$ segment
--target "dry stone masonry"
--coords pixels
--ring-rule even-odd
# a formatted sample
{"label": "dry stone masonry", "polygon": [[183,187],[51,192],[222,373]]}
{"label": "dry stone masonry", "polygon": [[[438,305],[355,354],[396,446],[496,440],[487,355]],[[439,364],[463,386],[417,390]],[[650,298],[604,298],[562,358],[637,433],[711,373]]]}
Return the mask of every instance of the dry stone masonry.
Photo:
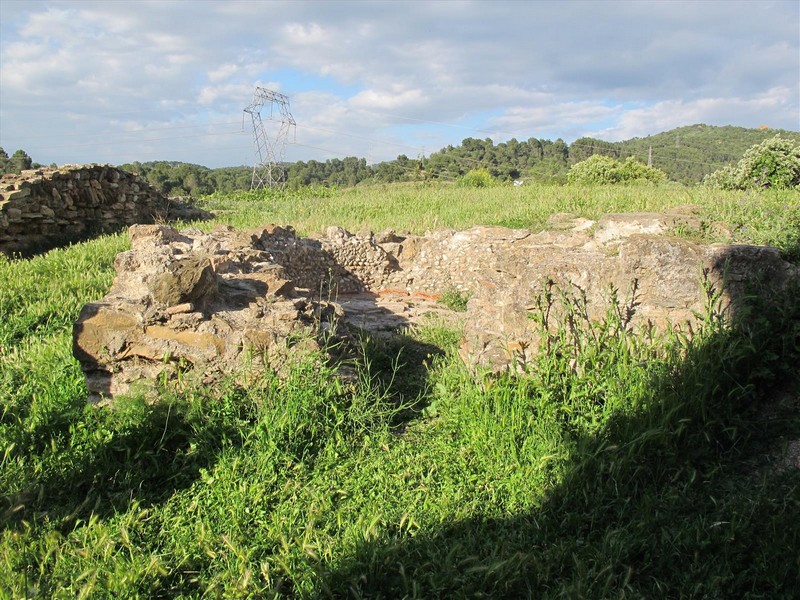
{"label": "dry stone masonry", "polygon": [[0,180],[0,252],[10,255],[25,254],[55,247],[69,241],[84,239],[96,234],[113,232],[135,223],[153,223],[155,219],[172,220],[195,220],[207,218],[208,214],[179,202],[168,200],[141,178],[125,171],[106,165],[69,165],[58,168],[47,168],[23,171],[20,175],[4,175]]}
{"label": "dry stone masonry", "polygon": [[544,289],[553,285],[585,294],[590,317],[604,314],[612,286],[623,295],[635,284],[638,300],[632,323],[648,323],[661,328],[692,321],[705,304],[701,273],[726,290],[724,301],[733,306],[748,285],[782,286],[788,279],[800,276],[797,268],[783,261],[775,248],[696,243],[669,236],[673,228],[698,226],[691,214],[608,214],[596,222],[567,215],[555,215],[548,231],[538,232],[479,226],[466,231],[434,231],[421,236],[363,232],[355,235],[334,226],[318,237],[299,237],[291,227],[271,226],[244,233],[221,225],[209,233],[152,225],[130,227],[132,249],[116,257],[117,277],[107,297],[85,306],[75,327],[74,351],[84,370],[93,399],[110,398],[162,377],[192,377],[210,384],[244,367],[282,371],[300,354],[325,348],[324,338],[337,340],[340,351],[348,346],[355,327],[378,333],[412,325],[431,314],[454,315],[435,301],[444,291],[455,289],[470,297],[464,319],[463,359],[473,368],[497,371],[516,368],[534,359],[538,344],[530,313]]}

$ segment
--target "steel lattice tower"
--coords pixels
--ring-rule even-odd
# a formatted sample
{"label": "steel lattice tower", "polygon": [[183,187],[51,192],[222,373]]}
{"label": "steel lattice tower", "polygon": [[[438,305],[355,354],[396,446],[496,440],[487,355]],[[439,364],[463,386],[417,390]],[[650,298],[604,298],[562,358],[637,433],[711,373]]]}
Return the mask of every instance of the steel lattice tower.
{"label": "steel lattice tower", "polygon": [[[284,185],[285,181],[282,165],[290,130],[297,125],[289,110],[289,98],[282,94],[260,87],[256,87],[253,102],[243,110],[251,115],[257,159],[257,163],[253,170],[251,185],[251,190],[265,187],[274,188],[279,188]],[[270,136],[265,125],[264,120],[274,123]],[[269,115],[262,118],[262,109],[269,104]]]}

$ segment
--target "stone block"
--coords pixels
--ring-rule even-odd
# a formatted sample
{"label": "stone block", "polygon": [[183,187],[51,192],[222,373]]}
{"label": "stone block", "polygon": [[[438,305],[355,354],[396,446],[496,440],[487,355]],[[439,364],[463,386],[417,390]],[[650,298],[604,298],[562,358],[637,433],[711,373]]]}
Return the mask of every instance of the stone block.
{"label": "stone block", "polygon": [[31,196],[31,187],[23,187],[25,188],[18,189],[8,192],[4,193],[5,200],[18,201]]}

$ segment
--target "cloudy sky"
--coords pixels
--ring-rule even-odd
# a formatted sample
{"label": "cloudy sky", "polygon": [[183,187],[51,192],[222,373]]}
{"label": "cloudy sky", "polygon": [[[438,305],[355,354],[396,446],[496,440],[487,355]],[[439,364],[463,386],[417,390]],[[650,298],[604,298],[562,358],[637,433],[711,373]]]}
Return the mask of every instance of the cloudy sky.
{"label": "cloudy sky", "polygon": [[[242,1],[62,1],[0,0],[0,144],[9,154],[22,147],[39,163],[71,163],[176,160],[218,167],[253,163],[254,155],[251,120],[242,110],[252,103],[256,85],[288,96],[296,127],[288,136],[286,160],[324,159],[354,155],[377,161],[429,153],[468,137],[491,138],[497,142],[534,137],[571,141],[586,134],[613,142],[695,123],[800,129],[800,5],[799,1],[634,1],[619,2],[453,1],[316,2]],[[281,112],[268,103],[261,111],[270,139],[277,138]]]}

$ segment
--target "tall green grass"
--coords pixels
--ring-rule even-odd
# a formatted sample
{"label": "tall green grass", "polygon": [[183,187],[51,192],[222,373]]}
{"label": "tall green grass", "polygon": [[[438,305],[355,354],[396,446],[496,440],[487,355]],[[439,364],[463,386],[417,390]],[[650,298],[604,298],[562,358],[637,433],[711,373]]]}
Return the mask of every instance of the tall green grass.
{"label": "tall green grass", "polygon": [[[119,400],[112,411],[87,406],[81,373],[71,355],[71,325],[83,303],[102,296],[112,277],[112,257],[128,243],[116,235],[23,261],[0,262],[0,404],[0,597],[110,597],[289,597],[416,598],[445,597],[649,597],[788,598],[800,595],[800,473],[776,463],[786,441],[799,438],[797,365],[800,361],[800,290],[791,289],[778,302],[753,302],[730,322],[720,315],[716,291],[708,288],[708,309],[696,334],[630,330],[623,306],[612,302],[603,321],[586,322],[579,297],[552,295],[541,300],[561,308],[533,314],[549,349],[519,377],[482,378],[466,371],[457,354],[459,335],[435,320],[394,339],[366,339],[357,383],[345,385],[317,361],[299,364],[284,381],[269,376],[232,379],[212,389],[162,390],[162,402],[153,406],[136,397]],[[678,189],[464,190],[402,186],[341,191],[321,198],[251,196],[207,200],[230,211],[219,218],[246,227],[277,221],[311,232],[328,225],[419,230],[435,226],[463,227],[478,223],[539,227],[551,212],[574,212],[590,218],[609,211],[654,210],[682,204],[700,204],[704,215],[722,215],[735,235],[779,243],[788,256],[796,251],[796,225],[797,195],[708,195],[705,191]]]}
{"label": "tall green grass", "polygon": [[[546,228],[548,217],[556,213],[570,213],[595,220],[605,213],[662,211],[681,207],[694,209],[699,213],[700,225],[695,231],[677,231],[676,234],[712,241],[775,245],[788,252],[800,243],[800,200],[796,191],[732,192],[674,185],[656,186],[585,186],[535,185],[516,187],[468,188],[438,184],[407,184],[402,185],[369,186],[332,190],[326,188],[308,189],[295,193],[244,192],[223,196],[211,196],[201,201],[204,207],[218,212],[219,221],[238,227],[255,227],[271,223],[292,225],[303,234],[323,231],[329,226],[341,226],[355,232],[366,228],[376,231],[390,228],[419,234],[439,228],[465,229],[477,225],[493,225],[538,230]],[[714,222],[727,225],[727,229],[711,227]]]}

